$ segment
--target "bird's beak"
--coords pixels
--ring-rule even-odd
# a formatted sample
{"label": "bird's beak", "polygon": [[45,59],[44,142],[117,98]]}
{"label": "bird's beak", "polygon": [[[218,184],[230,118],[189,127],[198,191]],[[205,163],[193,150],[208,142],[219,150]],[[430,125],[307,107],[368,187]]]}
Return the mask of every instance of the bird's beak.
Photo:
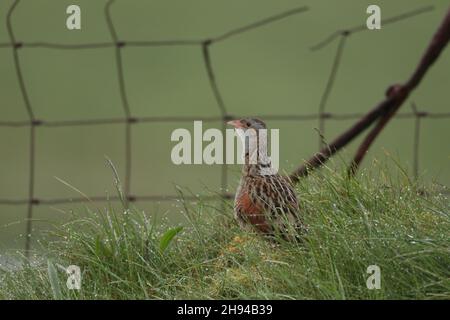
{"label": "bird's beak", "polygon": [[228,121],[227,124],[232,126],[237,129],[240,128],[242,128],[243,127],[240,120],[231,120],[233,121]]}

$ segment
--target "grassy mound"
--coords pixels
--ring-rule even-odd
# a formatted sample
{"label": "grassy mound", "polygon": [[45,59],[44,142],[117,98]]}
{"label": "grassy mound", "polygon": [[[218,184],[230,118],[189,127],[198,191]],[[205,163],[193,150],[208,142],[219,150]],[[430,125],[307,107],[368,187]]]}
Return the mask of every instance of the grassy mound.
{"label": "grassy mound", "polygon": [[[231,203],[224,203],[224,209],[218,209],[200,200],[194,203],[180,202],[187,221],[180,227],[169,227],[154,221],[138,210],[133,209],[107,212],[91,211],[87,218],[74,219],[57,230],[57,238],[48,244],[48,261],[32,265],[25,264],[21,270],[0,272],[0,299],[50,299],[54,298],[83,299],[297,299],[450,299],[450,214],[448,198],[429,187],[420,189],[405,176],[393,177],[382,171],[371,176],[366,172],[353,179],[329,170],[325,170],[302,181],[297,187],[303,213],[310,230],[302,244],[283,242],[276,246],[255,234],[241,230],[233,220]],[[80,291],[66,289],[67,275],[59,270],[69,265],[78,265],[82,271],[82,286]],[[381,289],[368,290],[366,283],[368,277],[367,268],[372,265],[379,266],[381,273]]]}

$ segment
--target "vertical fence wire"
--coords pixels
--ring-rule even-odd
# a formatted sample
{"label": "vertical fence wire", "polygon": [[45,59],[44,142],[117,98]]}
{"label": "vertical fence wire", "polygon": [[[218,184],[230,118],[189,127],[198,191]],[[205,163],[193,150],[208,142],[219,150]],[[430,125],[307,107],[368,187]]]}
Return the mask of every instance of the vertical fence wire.
{"label": "vertical fence wire", "polygon": [[17,7],[20,1],[21,0],[15,0],[9,10],[7,16],[7,29],[12,49],[15,69],[20,89],[29,119],[30,124],[29,131],[30,129],[29,140],[29,162],[28,166],[29,170],[28,193],[27,218],[26,222],[25,243],[25,253],[28,257],[31,247],[31,240],[34,197],[35,175],[35,168],[36,132],[35,128],[39,123],[35,118],[30,101],[23,76],[18,51],[22,44],[17,43],[13,32],[12,23],[11,19],[14,11]]}
{"label": "vertical fence wire", "polygon": [[132,130],[131,126],[134,121],[132,117],[127,96],[123,68],[122,49],[125,45],[125,43],[119,41],[117,34],[111,15],[110,9],[115,0],[109,0],[105,7],[105,16],[110,34],[115,45],[115,54],[117,74],[118,78],[119,90],[126,122],[125,123],[125,179],[124,183],[125,197],[127,200],[127,204],[130,199],[131,185],[132,155]]}
{"label": "vertical fence wire", "polygon": [[325,113],[326,105],[335,81],[345,45],[346,37],[347,39],[348,34],[347,32],[343,32],[340,37],[340,38],[331,69],[327,82],[326,86],[322,95],[319,106],[319,115],[318,113],[319,121],[319,143],[318,150],[321,150],[324,146],[324,142],[321,136],[325,136],[325,120],[329,115]]}

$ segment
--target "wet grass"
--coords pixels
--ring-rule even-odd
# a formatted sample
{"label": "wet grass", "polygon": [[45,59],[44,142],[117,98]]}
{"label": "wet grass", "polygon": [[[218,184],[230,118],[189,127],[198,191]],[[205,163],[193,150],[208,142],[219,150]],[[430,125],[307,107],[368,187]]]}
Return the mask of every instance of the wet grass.
{"label": "wet grass", "polygon": [[[91,209],[86,216],[73,218],[70,222],[60,226],[45,246],[45,258],[14,271],[0,271],[0,298],[5,299],[335,299],[450,299],[450,214],[448,197],[439,193],[437,185],[418,185],[401,172],[395,176],[379,168],[371,173],[366,171],[351,180],[345,175],[326,169],[301,181],[297,188],[305,221],[310,227],[303,243],[280,242],[277,246],[259,236],[240,229],[233,219],[231,203],[212,203],[179,201],[186,220],[176,227],[154,219],[134,208],[128,208],[124,200],[122,210],[105,210]],[[67,276],[63,270],[70,265],[78,265],[82,273],[81,290],[69,290],[66,286]],[[373,265],[380,267],[380,289],[368,290],[366,282],[370,275],[366,270]]]}

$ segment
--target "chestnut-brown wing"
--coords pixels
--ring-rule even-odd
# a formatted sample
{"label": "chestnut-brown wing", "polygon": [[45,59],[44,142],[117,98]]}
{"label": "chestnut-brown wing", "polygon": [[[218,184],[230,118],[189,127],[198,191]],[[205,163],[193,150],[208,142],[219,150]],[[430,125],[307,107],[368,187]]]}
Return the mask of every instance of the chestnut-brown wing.
{"label": "chestnut-brown wing", "polygon": [[283,235],[290,233],[290,229],[295,235],[298,230],[303,228],[303,224],[300,218],[298,202],[296,194],[289,181],[279,175],[269,175],[265,176],[257,176],[250,180],[251,185],[248,187],[250,191],[249,194],[251,202],[258,208],[263,208],[264,214],[273,234],[275,230]]}

